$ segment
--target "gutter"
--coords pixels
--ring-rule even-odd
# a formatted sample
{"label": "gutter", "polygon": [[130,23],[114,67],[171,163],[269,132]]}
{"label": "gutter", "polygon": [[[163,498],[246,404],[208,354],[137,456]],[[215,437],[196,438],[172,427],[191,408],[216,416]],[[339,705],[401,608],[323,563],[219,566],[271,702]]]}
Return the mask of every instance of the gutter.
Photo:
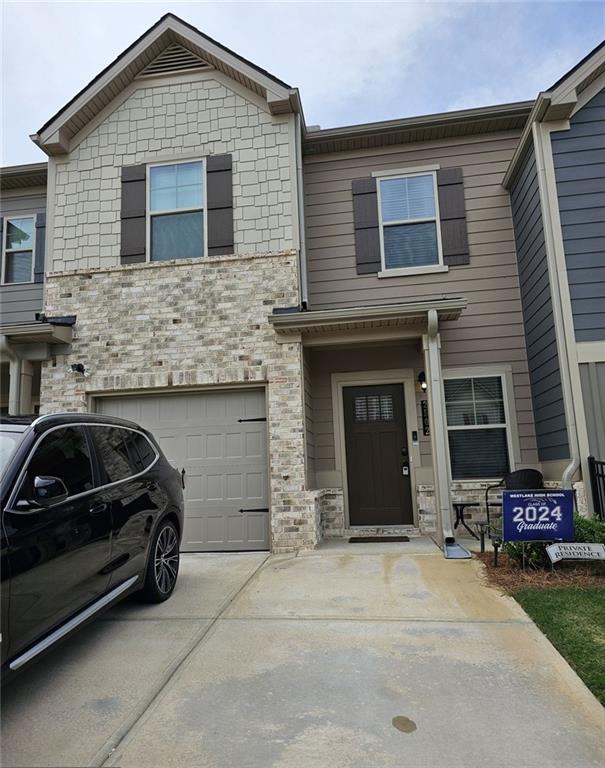
{"label": "gutter", "polygon": [[300,274],[301,296],[301,305],[303,309],[307,307],[308,301],[308,285],[305,223],[304,202],[303,179],[302,156],[302,123],[300,111],[295,113],[295,142],[296,164],[296,183],[297,205],[299,237],[299,254]]}
{"label": "gutter", "polygon": [[540,123],[533,122],[532,130],[543,221],[548,271],[553,298],[552,302],[553,316],[556,328],[557,348],[559,357],[562,389],[565,407],[570,455],[570,461],[563,472],[561,484],[563,488],[572,489],[572,478],[581,465],[579,442],[572,385],[568,346],[562,308],[563,304],[562,289],[556,262],[556,251],[553,236],[553,213],[548,192],[548,186],[544,155],[543,137],[540,128]]}

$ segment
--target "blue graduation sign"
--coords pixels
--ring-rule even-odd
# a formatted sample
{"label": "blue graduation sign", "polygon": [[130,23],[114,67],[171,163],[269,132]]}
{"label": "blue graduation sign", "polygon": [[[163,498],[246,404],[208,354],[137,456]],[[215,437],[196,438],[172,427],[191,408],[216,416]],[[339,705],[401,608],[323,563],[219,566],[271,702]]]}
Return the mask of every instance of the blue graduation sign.
{"label": "blue graduation sign", "polygon": [[573,511],[574,502],[572,489],[558,491],[503,491],[502,505],[503,515],[503,541],[574,541]]}

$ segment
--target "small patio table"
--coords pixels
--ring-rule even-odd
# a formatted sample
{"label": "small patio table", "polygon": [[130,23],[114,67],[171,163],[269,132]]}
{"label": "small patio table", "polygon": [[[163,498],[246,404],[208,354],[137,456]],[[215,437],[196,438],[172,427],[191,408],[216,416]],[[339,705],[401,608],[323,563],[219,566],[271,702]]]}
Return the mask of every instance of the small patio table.
{"label": "small patio table", "polygon": [[456,529],[460,523],[475,539],[479,540],[479,536],[469,527],[464,518],[464,510],[468,507],[477,507],[481,505],[477,502],[453,502],[453,506],[455,511],[456,517],[454,525],[454,529]]}

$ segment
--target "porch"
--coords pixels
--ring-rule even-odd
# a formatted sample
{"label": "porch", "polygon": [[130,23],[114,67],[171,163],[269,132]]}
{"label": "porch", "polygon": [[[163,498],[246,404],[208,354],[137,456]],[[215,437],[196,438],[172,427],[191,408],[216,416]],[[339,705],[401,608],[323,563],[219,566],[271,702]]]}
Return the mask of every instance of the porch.
{"label": "porch", "polygon": [[279,337],[283,342],[300,341],[302,345],[304,390],[306,486],[314,499],[318,538],[331,539],[375,535],[415,537],[430,533],[440,542],[452,539],[452,490],[441,365],[439,323],[456,321],[465,305],[465,299],[441,299],[396,305],[317,312],[284,312],[270,318]]}

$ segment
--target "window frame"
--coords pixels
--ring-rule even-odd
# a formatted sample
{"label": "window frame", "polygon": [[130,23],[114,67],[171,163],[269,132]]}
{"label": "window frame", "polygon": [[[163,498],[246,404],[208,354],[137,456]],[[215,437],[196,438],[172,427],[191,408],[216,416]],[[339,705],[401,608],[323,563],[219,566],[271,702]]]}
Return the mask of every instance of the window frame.
{"label": "window frame", "polygon": [[[437,168],[432,167],[424,169],[420,168],[390,172],[382,172],[373,174],[376,178],[379,233],[381,260],[381,271],[378,276],[383,277],[448,271],[448,267],[444,264],[440,220],[440,214],[438,197]],[[386,263],[384,243],[384,227],[408,225],[434,222],[436,227],[437,251],[438,261],[434,264],[403,267],[387,267]],[[405,179],[420,176],[432,176],[435,217],[423,217],[385,222],[383,220],[381,188],[381,182],[387,180]]]}
{"label": "window frame", "polygon": [[[203,252],[201,258],[207,257],[208,250],[207,245],[208,239],[207,216],[207,166],[205,157],[191,157],[189,158],[166,160],[146,164],[146,235],[146,262],[160,263],[160,260],[152,261],[152,252],[151,223],[152,217],[174,214],[197,212],[201,210],[203,219]],[[173,166],[201,162],[202,164],[203,202],[202,208],[197,207],[187,208],[168,209],[159,211],[151,211],[151,168],[163,166]],[[166,261],[179,261],[183,259],[174,259]]]}
{"label": "window frame", "polygon": [[451,379],[459,379],[500,378],[505,420],[505,424],[455,425],[450,427],[447,421],[447,412],[444,386],[443,403],[447,437],[449,467],[453,482],[481,482],[500,481],[502,477],[490,477],[454,478],[452,472],[452,464],[449,446],[449,431],[464,431],[480,429],[500,429],[505,428],[509,465],[509,472],[513,472],[521,462],[519,439],[516,419],[511,418],[516,413],[515,408],[512,370],[508,367],[504,368],[498,367],[493,369],[489,367],[485,367],[446,369],[441,370],[443,381]]}
{"label": "window frame", "polygon": [[[3,216],[2,243],[2,252],[0,282],[2,286],[21,285],[28,285],[34,283],[35,271],[36,241],[36,234],[37,214],[33,213],[15,214]],[[8,222],[16,219],[32,219],[33,223],[32,232],[32,248],[7,249],[6,245],[8,233]],[[31,250],[32,255],[30,280],[20,281],[6,281],[6,253],[14,253],[27,252]]]}
{"label": "window frame", "polygon": [[142,471],[126,478],[109,483],[101,483],[101,473],[102,461],[98,455],[94,438],[89,429],[96,426],[119,426],[102,422],[68,422],[54,426],[44,431],[32,445],[18,475],[5,510],[19,513],[13,506],[20,491],[26,475],[27,469],[34,453],[44,438],[53,431],[67,427],[80,427],[84,430],[91,454],[93,469],[93,478],[94,486],[90,490],[69,496],[64,500],[48,506],[46,510],[51,509],[59,505],[96,493],[100,490],[117,486],[123,483],[139,478],[155,466],[161,456],[153,443],[142,430],[120,425],[119,428],[139,434],[149,443],[155,456],[154,460]]}

